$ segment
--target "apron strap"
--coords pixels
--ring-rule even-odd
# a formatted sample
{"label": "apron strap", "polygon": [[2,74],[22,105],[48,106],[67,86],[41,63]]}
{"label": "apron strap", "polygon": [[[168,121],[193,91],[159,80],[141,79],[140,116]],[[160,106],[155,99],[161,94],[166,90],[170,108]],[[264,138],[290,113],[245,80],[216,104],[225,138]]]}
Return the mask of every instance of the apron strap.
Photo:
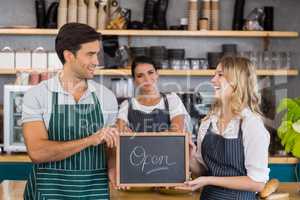
{"label": "apron strap", "polygon": [[92,94],[93,100],[95,105],[96,105],[100,102],[99,101],[95,93],[95,92],[90,93]]}
{"label": "apron strap", "polygon": [[52,107],[54,107],[54,105],[58,105],[58,92],[52,92]]}
{"label": "apron strap", "polygon": [[160,93],[163,98],[165,106],[165,108],[169,114],[169,105],[166,94],[162,93]]}
{"label": "apron strap", "polygon": [[242,124],[243,120],[241,119],[240,118],[239,125],[239,129],[238,138],[242,138],[243,137]]}
{"label": "apron strap", "polygon": [[[169,116],[170,111],[169,113],[169,105],[166,95],[164,93],[160,93],[164,101],[165,108],[167,111]],[[128,101],[128,112],[132,110],[132,98],[129,98]]]}
{"label": "apron strap", "polygon": [[101,123],[104,123],[103,114],[102,110],[101,105],[98,98],[95,93],[96,92],[92,92],[92,95],[95,107],[98,107],[98,113],[99,111],[101,112],[97,114],[101,115],[100,119]]}

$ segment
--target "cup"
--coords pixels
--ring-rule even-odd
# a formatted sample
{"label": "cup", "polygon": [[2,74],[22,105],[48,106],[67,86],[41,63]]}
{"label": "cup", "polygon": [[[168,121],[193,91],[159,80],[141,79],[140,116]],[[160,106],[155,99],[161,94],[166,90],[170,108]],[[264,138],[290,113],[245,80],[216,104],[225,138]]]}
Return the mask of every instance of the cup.
{"label": "cup", "polygon": [[171,61],[170,59],[170,67],[175,70],[179,70],[181,66],[181,60],[176,59],[172,59]]}
{"label": "cup", "polygon": [[270,69],[272,66],[272,52],[270,51],[264,51],[263,50],[262,55],[263,63],[262,61],[263,66],[261,66],[265,69]]}
{"label": "cup", "polygon": [[199,68],[202,69],[208,69],[208,60],[204,58],[200,58],[199,61]]}
{"label": "cup", "polygon": [[280,69],[282,67],[282,63],[281,54],[280,52],[275,52],[275,51],[271,53],[272,55],[272,63],[271,67],[275,69]]}
{"label": "cup", "polygon": [[181,61],[181,68],[179,69],[186,70],[190,69],[190,61],[188,59],[184,59],[182,60]]}
{"label": "cup", "polygon": [[291,59],[292,55],[290,51],[284,51],[286,52],[281,52],[281,64],[282,66],[280,67],[287,69],[291,68]]}
{"label": "cup", "polygon": [[190,61],[191,69],[196,70],[200,69],[200,60],[196,58],[191,58]]}

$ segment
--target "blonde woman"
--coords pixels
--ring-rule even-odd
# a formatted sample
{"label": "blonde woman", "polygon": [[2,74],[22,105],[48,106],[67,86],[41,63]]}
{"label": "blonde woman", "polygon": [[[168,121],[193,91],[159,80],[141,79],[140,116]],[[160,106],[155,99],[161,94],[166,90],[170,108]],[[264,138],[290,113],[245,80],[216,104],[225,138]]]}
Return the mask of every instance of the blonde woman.
{"label": "blonde woman", "polygon": [[255,68],[248,59],[240,57],[226,57],[221,60],[211,81],[215,89],[215,96],[216,100],[208,116],[202,122],[198,134],[197,148],[191,147],[190,157],[191,155],[190,166],[193,175],[200,176],[195,180],[186,182],[182,189],[195,190],[203,187],[200,200],[230,200],[234,199],[245,200],[252,200],[256,199],[256,193],[262,190],[269,177],[268,160],[269,134],[265,128],[261,116],[259,106],[259,97],[257,91],[257,81],[255,72]]}

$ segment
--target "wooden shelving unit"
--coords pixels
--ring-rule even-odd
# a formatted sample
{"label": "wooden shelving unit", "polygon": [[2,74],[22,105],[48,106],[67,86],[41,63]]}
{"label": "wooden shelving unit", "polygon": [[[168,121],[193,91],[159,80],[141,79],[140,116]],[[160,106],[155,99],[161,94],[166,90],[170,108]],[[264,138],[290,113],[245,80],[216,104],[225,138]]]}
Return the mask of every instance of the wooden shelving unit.
{"label": "wooden shelving unit", "polygon": [[[162,76],[213,76],[215,72],[215,70],[178,70],[167,69],[163,70],[159,70],[159,74]],[[261,69],[257,70],[257,75],[260,76],[298,76],[299,74],[299,70],[297,69]],[[95,71],[95,75],[112,76],[127,76],[131,74],[131,73],[130,69],[98,69]],[[15,75],[17,72],[17,70],[11,69],[0,69],[0,75]],[[44,71],[42,70],[37,70],[40,71]]]}
{"label": "wooden shelving unit", "polygon": [[[166,30],[97,30],[104,35],[128,36],[150,36],[160,37],[158,36],[165,37],[282,37],[280,38],[287,37],[298,37],[299,34],[297,32],[281,31],[232,31],[228,30],[212,31],[198,31]],[[0,28],[0,35],[55,35],[58,33],[58,29],[29,29],[19,28],[21,29],[15,28]]]}

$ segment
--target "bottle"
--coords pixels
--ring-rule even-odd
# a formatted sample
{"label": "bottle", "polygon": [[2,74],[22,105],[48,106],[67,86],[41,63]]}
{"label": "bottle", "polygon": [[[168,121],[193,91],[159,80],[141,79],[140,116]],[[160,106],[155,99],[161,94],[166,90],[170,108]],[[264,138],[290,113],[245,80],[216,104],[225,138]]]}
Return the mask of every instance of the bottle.
{"label": "bottle", "polygon": [[107,1],[100,1],[98,11],[98,20],[97,29],[101,30],[105,30],[107,25],[108,18],[107,11],[108,6],[107,5]]}
{"label": "bottle", "polygon": [[88,3],[88,25],[96,29],[97,27],[97,10],[95,2],[95,0],[89,0]]}
{"label": "bottle", "polygon": [[73,22],[77,22],[77,0],[69,0],[68,11],[68,23]]}
{"label": "bottle", "polygon": [[63,25],[67,23],[67,2],[69,1],[65,0],[61,0],[59,1],[58,14],[58,28],[62,27]]}
{"label": "bottle", "polygon": [[87,6],[85,2],[85,0],[78,0],[78,14],[77,21],[80,23],[87,24]]}

